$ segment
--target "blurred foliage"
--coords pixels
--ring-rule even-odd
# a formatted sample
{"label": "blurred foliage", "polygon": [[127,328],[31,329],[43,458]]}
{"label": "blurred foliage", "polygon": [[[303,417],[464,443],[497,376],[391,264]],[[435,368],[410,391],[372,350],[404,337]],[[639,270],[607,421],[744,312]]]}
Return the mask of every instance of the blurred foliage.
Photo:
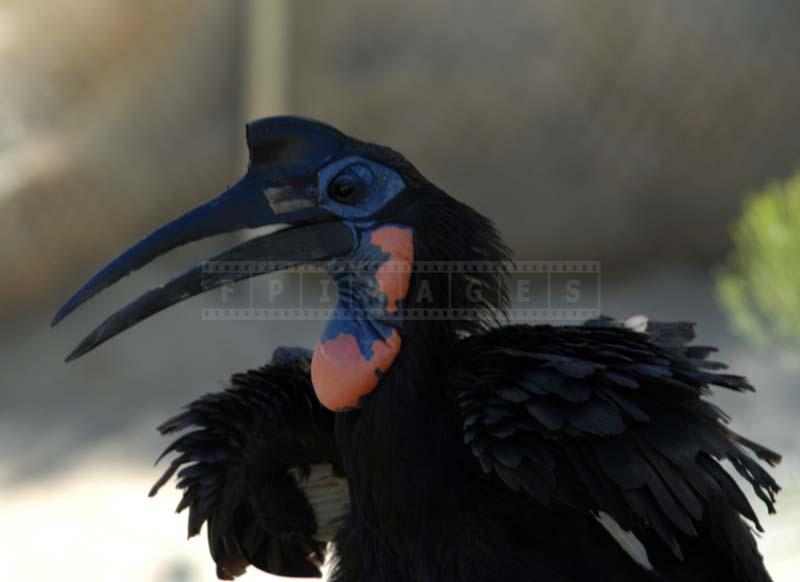
{"label": "blurred foliage", "polygon": [[737,333],[761,348],[787,348],[795,354],[800,354],[800,172],[784,181],[771,183],[745,201],[742,216],[732,225],[731,234],[735,248],[725,265],[716,272],[718,298],[728,314]]}

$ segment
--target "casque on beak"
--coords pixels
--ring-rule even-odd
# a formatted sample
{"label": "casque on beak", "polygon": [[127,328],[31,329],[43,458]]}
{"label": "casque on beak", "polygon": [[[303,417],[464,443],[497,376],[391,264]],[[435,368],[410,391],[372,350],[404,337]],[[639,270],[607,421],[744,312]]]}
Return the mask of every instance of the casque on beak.
{"label": "casque on beak", "polygon": [[[51,323],[55,325],[86,301],[102,290],[161,255],[179,246],[219,234],[276,224],[289,224],[289,228],[249,240],[211,259],[215,261],[240,261],[255,260],[278,264],[284,268],[313,261],[323,261],[348,254],[356,244],[355,235],[350,227],[338,221],[335,215],[320,207],[316,193],[316,173],[321,166],[335,157],[348,139],[330,126],[297,117],[275,117],[247,124],[247,138],[250,160],[247,172],[241,180],[217,197],[158,229],[105,266],[75,293],[59,310]],[[75,359],[146,318],[176,303],[231,281],[231,274],[203,273],[203,262],[159,288],[155,288],[112,315],[87,336],[68,357],[67,361]],[[269,271],[261,270],[256,273],[237,273],[232,278],[239,280]]]}

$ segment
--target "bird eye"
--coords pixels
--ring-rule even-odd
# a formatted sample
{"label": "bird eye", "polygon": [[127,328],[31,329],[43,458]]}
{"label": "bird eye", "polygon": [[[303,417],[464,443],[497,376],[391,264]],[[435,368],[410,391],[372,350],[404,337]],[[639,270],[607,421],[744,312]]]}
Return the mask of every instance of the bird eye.
{"label": "bird eye", "polygon": [[363,164],[354,164],[339,172],[328,186],[328,194],[333,200],[342,204],[354,204],[360,201],[369,188],[373,181],[372,170]]}
{"label": "bird eye", "polygon": [[334,201],[345,204],[353,204],[361,199],[372,180],[372,173],[367,167],[360,164],[356,164],[347,168],[338,174],[330,183],[328,189],[328,194]]}
{"label": "bird eye", "polygon": [[354,202],[357,197],[358,189],[358,182],[350,176],[343,176],[339,175],[333,180],[329,188],[329,193],[332,199],[338,202],[348,204]]}

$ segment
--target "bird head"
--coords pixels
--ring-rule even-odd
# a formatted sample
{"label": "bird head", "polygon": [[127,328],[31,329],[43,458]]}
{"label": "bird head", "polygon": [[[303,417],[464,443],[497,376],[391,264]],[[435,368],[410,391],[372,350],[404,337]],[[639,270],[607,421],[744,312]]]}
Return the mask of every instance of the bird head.
{"label": "bird head", "polygon": [[[112,260],[70,297],[53,318],[53,326],[100,291],[159,256],[179,246],[214,235],[272,225],[286,225],[280,230],[251,239],[209,260],[215,262],[258,261],[266,268],[232,273],[203,271],[206,260],[164,285],[150,291],[110,316],[84,339],[66,360],[73,360],[155,313],[204,291],[240,279],[309,262],[320,262],[337,283],[340,300],[315,349],[311,364],[312,382],[322,404],[333,411],[353,408],[376,387],[401,350],[404,336],[404,309],[412,304],[414,260],[464,260],[504,258],[506,250],[490,222],[432,185],[404,157],[390,149],[357,140],[324,123],[297,117],[274,117],[251,122],[246,129],[250,163],[244,177],[219,196],[163,226]],[[503,299],[489,280],[481,303],[500,305]]]}

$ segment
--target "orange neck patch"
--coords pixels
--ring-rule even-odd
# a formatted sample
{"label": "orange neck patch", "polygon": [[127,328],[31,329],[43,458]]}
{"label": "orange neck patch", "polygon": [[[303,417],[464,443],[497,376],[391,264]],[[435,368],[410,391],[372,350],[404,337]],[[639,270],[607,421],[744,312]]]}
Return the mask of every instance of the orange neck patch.
{"label": "orange neck patch", "polygon": [[311,366],[311,376],[316,395],[323,406],[334,411],[356,407],[363,396],[373,391],[377,386],[381,373],[388,369],[400,351],[402,340],[398,332],[394,329],[391,336],[386,340],[375,340],[372,345],[372,356],[368,359],[362,354],[356,339],[353,335],[345,333],[332,340],[318,343],[314,351]]}
{"label": "orange neck patch", "polygon": [[374,289],[371,293],[347,294],[351,301],[353,297],[366,298],[367,305],[343,305],[341,298],[337,308],[338,316],[329,320],[321,339],[315,348],[311,364],[311,378],[317,397],[326,408],[334,411],[357,407],[361,398],[376,388],[382,375],[389,369],[401,350],[402,339],[398,330],[402,328],[401,302],[408,296],[413,260],[413,237],[411,229],[399,226],[383,226],[371,232],[363,232],[363,241],[353,258],[354,265],[361,258],[374,264],[376,256],[384,259],[376,271],[367,270],[348,280],[350,285],[363,284],[365,290]]}
{"label": "orange neck patch", "polygon": [[390,313],[396,313],[399,308],[398,302],[406,298],[409,289],[413,259],[413,239],[411,233],[408,229],[390,226],[386,226],[376,230],[371,235],[371,243],[390,255],[389,260],[380,267],[375,275],[378,282],[380,291],[386,296],[387,300],[386,310]]}

